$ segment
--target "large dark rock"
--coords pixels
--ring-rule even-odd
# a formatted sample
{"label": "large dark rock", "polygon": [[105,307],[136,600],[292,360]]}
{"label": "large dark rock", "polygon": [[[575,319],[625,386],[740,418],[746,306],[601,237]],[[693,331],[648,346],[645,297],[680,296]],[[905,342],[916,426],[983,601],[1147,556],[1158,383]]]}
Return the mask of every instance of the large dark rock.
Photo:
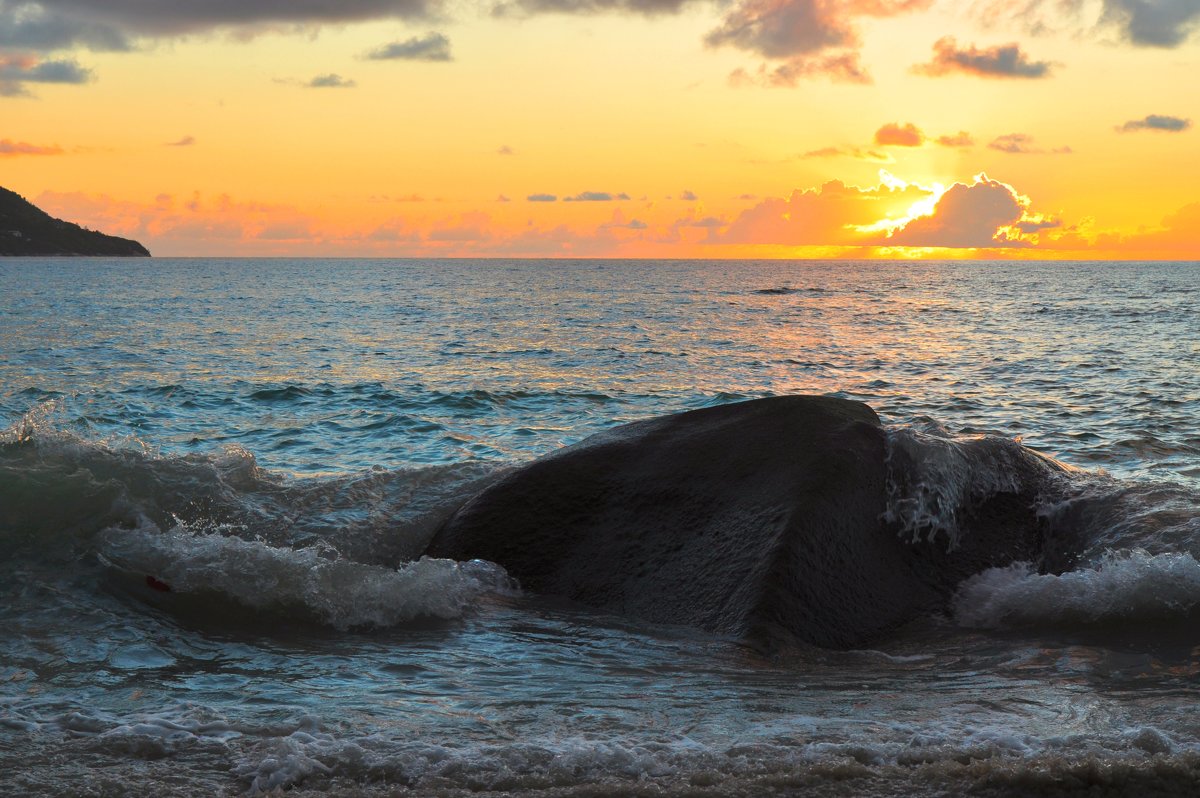
{"label": "large dark rock", "polygon": [[978,546],[967,535],[953,553],[941,542],[912,543],[886,522],[888,473],[886,436],[875,413],[862,403],[826,397],[786,396],[720,406],[633,423],[603,432],[513,471],[462,506],[437,533],[426,551],[430,556],[486,559],[503,565],[528,591],[566,596],[597,608],[657,622],[690,625],[719,633],[754,639],[796,639],[826,647],[853,647],[939,605],[962,577],[979,569],[1032,554],[1038,543],[1030,496],[1007,495],[964,514],[983,519]]}

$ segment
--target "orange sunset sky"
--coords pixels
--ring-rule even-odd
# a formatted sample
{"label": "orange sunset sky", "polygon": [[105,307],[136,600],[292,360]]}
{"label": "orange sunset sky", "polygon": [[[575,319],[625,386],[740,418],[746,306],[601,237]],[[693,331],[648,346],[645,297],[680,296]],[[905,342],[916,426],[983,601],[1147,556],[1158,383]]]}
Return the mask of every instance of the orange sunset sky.
{"label": "orange sunset sky", "polygon": [[0,0],[0,182],[56,216],[144,242],[155,255],[786,257],[1200,258],[1200,0],[290,0]]}

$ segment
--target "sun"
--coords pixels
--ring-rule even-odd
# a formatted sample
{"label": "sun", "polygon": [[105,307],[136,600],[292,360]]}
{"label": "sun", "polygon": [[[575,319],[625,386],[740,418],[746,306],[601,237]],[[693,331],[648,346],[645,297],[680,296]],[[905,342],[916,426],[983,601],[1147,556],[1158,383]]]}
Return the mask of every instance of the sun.
{"label": "sun", "polygon": [[906,181],[897,177],[886,170],[880,168],[879,173],[880,184],[895,192],[903,192],[913,187],[925,193],[923,197],[911,203],[901,216],[889,216],[867,225],[849,225],[848,228],[863,234],[884,233],[890,237],[895,231],[904,227],[917,218],[932,216],[939,201],[948,188],[941,182],[922,183]]}

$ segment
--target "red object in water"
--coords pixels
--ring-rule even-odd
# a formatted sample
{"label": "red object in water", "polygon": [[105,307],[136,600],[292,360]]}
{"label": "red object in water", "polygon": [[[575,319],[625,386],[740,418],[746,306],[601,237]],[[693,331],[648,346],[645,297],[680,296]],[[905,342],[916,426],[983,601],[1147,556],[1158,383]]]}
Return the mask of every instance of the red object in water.
{"label": "red object in water", "polygon": [[169,584],[154,577],[149,575],[147,575],[145,579],[146,585],[157,591],[164,592],[170,592],[171,588]]}

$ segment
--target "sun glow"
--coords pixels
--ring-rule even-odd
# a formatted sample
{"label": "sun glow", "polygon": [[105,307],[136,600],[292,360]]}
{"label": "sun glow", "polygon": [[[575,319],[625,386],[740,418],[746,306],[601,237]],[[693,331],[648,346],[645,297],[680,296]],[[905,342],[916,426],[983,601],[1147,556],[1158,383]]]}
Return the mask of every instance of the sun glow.
{"label": "sun glow", "polygon": [[[506,16],[460,14],[452,3],[435,31],[400,32],[389,9],[426,7],[425,0],[315,5],[245,0],[239,4],[52,3],[32,0],[11,8],[89,8],[53,42],[36,26],[17,26],[0,44],[0,104],[9,109],[0,143],[3,184],[60,218],[141,241],[156,255],[782,257],[828,251],[869,258],[881,247],[936,247],[976,257],[1134,257],[1193,259],[1200,256],[1198,127],[1191,78],[1200,66],[1193,18],[1175,20],[1154,47],[1128,47],[1111,38],[1123,20],[1106,21],[1108,41],[1046,24],[1046,35],[1026,40],[1019,20],[946,12],[945,5],[912,0],[882,2],[576,3],[511,2]],[[792,24],[804,8],[817,14],[812,26]]]}
{"label": "sun glow", "polygon": [[915,182],[909,182],[897,177],[886,170],[880,169],[879,174],[880,185],[896,192],[904,192],[911,188],[924,192],[927,195],[911,203],[902,216],[896,217],[886,217],[868,225],[849,225],[850,229],[862,234],[884,233],[890,238],[896,230],[902,229],[916,218],[932,216],[939,201],[947,189],[944,184],[937,182],[926,185]]}

